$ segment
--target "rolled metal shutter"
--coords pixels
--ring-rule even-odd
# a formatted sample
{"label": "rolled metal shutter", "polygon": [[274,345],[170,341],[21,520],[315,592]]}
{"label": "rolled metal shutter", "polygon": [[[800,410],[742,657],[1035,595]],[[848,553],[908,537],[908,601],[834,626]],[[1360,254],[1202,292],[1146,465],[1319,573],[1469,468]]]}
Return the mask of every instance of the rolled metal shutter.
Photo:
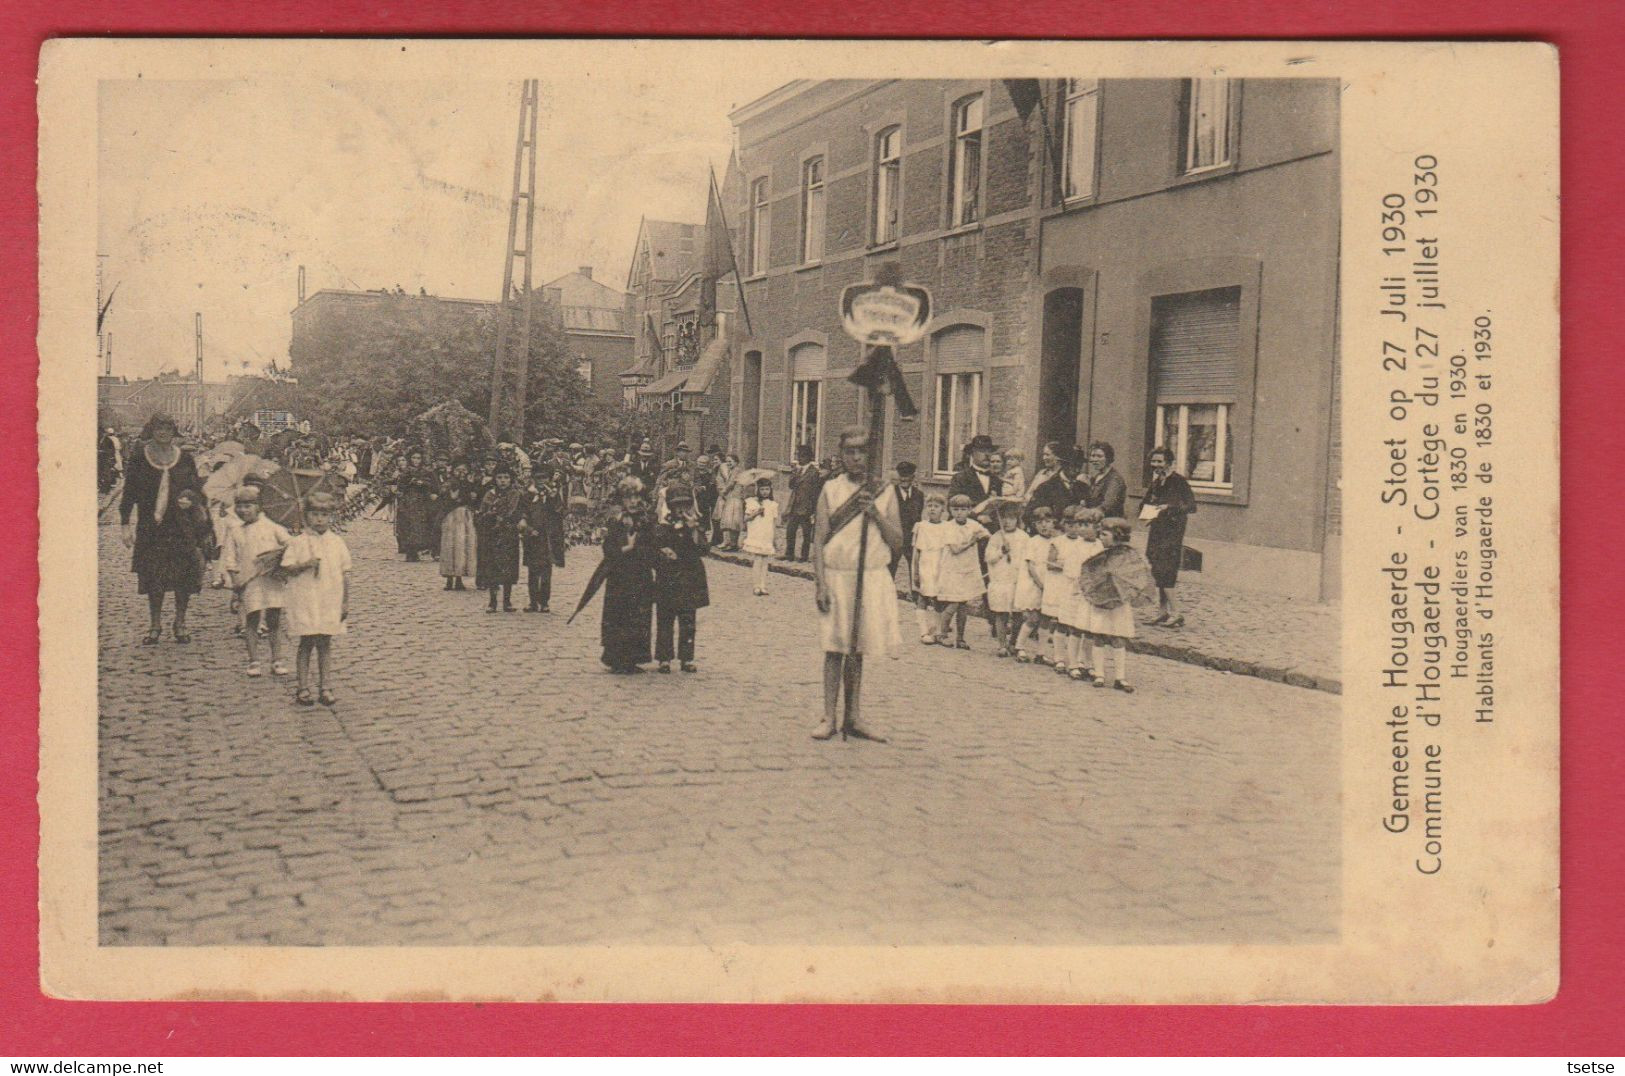
{"label": "rolled metal shutter", "polygon": [[1240,287],[1155,297],[1153,301],[1150,349],[1158,403],[1234,402],[1236,393],[1236,371],[1240,340]]}
{"label": "rolled metal shutter", "polygon": [[935,357],[939,372],[981,371],[985,364],[984,330],[980,326],[966,325],[957,325],[939,332],[935,338]]}

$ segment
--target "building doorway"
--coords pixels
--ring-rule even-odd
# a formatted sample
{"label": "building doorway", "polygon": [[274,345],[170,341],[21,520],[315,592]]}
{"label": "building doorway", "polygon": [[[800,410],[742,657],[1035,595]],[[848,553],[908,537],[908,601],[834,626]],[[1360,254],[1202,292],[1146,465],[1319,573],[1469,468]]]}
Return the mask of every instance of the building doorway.
{"label": "building doorway", "polygon": [[1079,428],[1079,392],[1083,350],[1082,338],[1084,294],[1080,288],[1060,288],[1047,293],[1044,303],[1041,364],[1038,391],[1038,444],[1056,441],[1068,447],[1076,443],[1082,434]]}
{"label": "building doorway", "polygon": [[760,439],[759,435],[760,417],[762,365],[762,352],[748,350],[745,354],[741,391],[739,456],[743,465],[747,467],[757,467],[759,460]]}

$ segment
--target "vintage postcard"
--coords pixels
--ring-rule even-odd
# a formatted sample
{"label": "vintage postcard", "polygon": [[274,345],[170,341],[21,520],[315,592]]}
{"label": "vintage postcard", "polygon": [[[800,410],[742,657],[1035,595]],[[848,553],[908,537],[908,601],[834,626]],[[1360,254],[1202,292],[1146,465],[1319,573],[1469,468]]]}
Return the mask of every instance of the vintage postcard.
{"label": "vintage postcard", "polygon": [[52,40],[40,55],[41,312],[42,988],[67,998],[632,1001],[1540,1003],[1558,990],[1558,56],[1527,43],[107,40]]}

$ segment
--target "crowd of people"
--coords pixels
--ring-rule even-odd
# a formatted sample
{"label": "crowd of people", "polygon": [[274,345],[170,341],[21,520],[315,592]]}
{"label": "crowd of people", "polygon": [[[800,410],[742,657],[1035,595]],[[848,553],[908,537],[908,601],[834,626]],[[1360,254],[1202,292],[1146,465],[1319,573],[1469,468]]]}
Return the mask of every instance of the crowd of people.
{"label": "crowd of people", "polygon": [[[392,517],[398,552],[409,562],[434,560],[445,592],[482,592],[488,613],[518,612],[513,590],[525,579],[525,612],[550,613],[553,575],[572,546],[597,545],[601,559],[577,612],[602,588],[601,661],[613,674],[634,674],[653,660],[661,673],[695,671],[698,612],[710,604],[704,554],[713,549],[749,556],[753,594],[766,595],[772,558],[813,563],[826,663],[826,700],[845,699],[845,724],[828,715],[816,734],[869,735],[856,717],[862,654],[896,651],[898,586],[913,603],[920,643],[970,650],[966,624],[977,615],[988,619],[996,656],[1054,670],[1078,681],[1131,693],[1125,643],[1136,634],[1133,603],[1157,591],[1157,625],[1178,629],[1185,622],[1174,597],[1193,492],[1161,447],[1147,459],[1151,479],[1137,516],[1147,529],[1143,555],[1132,545],[1127,486],[1108,442],[1072,450],[1046,443],[1031,476],[1019,450],[1000,451],[986,434],[972,438],[945,490],[924,490],[914,464],[901,461],[887,482],[869,481],[862,429],[842,432],[842,455],[819,462],[809,446],[798,446],[780,506],[775,471],[746,468],[714,444],[697,456],[681,441],[664,463],[646,438],[627,451],[554,439],[474,448],[455,458],[400,439],[321,438],[299,433],[271,441],[248,424],[229,432],[234,454],[182,447],[174,420],[157,415],[128,452],[109,430],[97,454],[102,493],[115,493],[140,592],[148,598],[150,622],[143,644],[161,642],[164,600],[173,594],[175,642],[188,643],[188,603],[206,584],[229,587],[248,655],[247,676],[264,676],[266,647],[272,676],[289,676],[281,635],[297,642],[297,703],[331,705],[330,640],[346,630],[350,560],[342,535],[345,522],[367,513]],[[333,479],[297,504],[297,519],[273,519],[262,510],[262,486],[280,467]],[[857,514],[873,523],[872,530],[847,526]]]}

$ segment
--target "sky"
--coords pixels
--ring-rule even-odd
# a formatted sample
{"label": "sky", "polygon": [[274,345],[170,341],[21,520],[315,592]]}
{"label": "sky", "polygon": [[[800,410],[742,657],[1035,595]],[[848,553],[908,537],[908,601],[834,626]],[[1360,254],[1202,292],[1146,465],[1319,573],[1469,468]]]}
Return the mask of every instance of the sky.
{"label": "sky", "polygon": [[[100,85],[99,240],[105,292],[118,287],[103,328],[112,335],[114,373],[131,379],[193,367],[195,312],[203,314],[206,379],[260,370],[274,360],[285,367],[299,265],[306,268],[307,291],[404,287],[409,292],[495,300],[501,289],[520,87],[518,82],[117,81]],[[623,287],[640,217],[704,222],[709,166],[722,178],[732,140],[728,111],[775,88],[781,81],[714,71],[704,80],[629,79],[619,72],[540,84],[535,285],[590,264],[605,283]]]}

